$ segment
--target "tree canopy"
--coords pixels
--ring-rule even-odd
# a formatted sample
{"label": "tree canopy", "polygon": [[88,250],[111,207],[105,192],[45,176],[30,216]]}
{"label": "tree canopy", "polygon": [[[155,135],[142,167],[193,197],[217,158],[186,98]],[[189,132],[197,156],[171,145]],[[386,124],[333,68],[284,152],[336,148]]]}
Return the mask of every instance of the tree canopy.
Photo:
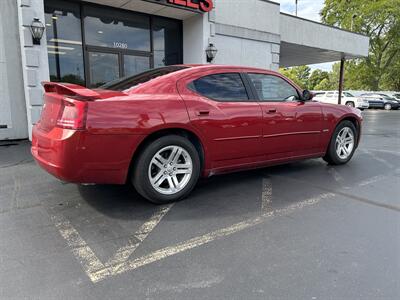
{"label": "tree canopy", "polygon": [[[344,88],[355,90],[393,90],[400,91],[400,0],[325,0],[324,7],[320,13],[323,23],[330,25],[335,26],[369,36],[370,40],[369,57],[362,59],[357,59],[346,61]],[[320,70],[312,70],[307,66],[294,67],[281,70],[282,73],[297,83],[300,87],[312,90],[331,90],[338,89],[338,84],[340,63],[335,63],[331,71],[327,72]]]}
{"label": "tree canopy", "polygon": [[[399,89],[399,83],[400,37],[400,0],[325,0],[325,5],[321,12],[322,21],[327,24],[364,34],[370,37],[370,52],[368,58],[356,60],[352,62],[348,63],[345,74],[351,83],[350,89],[366,89],[370,90],[389,89]],[[398,75],[394,77],[389,74]]]}

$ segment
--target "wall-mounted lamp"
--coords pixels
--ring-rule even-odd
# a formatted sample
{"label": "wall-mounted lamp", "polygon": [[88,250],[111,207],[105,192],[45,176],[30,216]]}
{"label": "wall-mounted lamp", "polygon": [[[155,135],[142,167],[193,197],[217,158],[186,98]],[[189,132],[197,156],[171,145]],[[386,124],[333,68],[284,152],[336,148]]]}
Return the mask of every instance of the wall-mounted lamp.
{"label": "wall-mounted lamp", "polygon": [[34,18],[30,26],[30,30],[32,35],[33,44],[36,45],[40,45],[40,41],[43,35],[45,27],[41,21],[37,18]]}
{"label": "wall-mounted lamp", "polygon": [[210,63],[214,60],[218,51],[216,47],[211,43],[210,43],[208,47],[206,49],[207,62]]}

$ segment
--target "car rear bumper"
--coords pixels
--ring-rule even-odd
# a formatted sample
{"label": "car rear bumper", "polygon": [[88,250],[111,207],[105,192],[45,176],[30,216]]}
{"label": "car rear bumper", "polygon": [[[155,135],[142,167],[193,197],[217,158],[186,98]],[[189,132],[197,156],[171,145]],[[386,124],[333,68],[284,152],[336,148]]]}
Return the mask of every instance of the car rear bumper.
{"label": "car rear bumper", "polygon": [[141,137],[137,136],[95,135],[88,134],[86,131],[79,131],[59,128],[55,127],[49,132],[44,131],[34,125],[32,133],[32,143],[31,152],[38,165],[52,175],[63,181],[78,183],[119,184],[125,184],[132,156]]}

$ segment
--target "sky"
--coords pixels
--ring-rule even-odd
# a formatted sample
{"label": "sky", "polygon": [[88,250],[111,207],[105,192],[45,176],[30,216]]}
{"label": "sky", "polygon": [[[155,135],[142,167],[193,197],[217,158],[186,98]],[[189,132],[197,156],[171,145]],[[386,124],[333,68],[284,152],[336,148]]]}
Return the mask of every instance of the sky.
{"label": "sky", "polygon": [[[304,18],[319,22],[321,21],[319,13],[323,7],[324,3],[324,0],[298,0],[298,16]],[[281,4],[280,8],[282,13],[283,12],[295,15],[295,0],[271,0],[277,2]],[[332,65],[334,63],[325,63],[321,64],[310,65],[311,69],[321,69],[327,71],[331,71]]]}

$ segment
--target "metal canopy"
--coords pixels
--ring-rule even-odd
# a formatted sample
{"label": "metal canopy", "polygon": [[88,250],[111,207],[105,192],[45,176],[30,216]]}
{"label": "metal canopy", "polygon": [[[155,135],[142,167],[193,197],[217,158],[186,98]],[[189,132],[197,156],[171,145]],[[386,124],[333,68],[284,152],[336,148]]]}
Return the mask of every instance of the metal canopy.
{"label": "metal canopy", "polygon": [[281,35],[280,62],[280,67],[286,67],[310,64],[338,61],[344,58],[345,59],[359,58],[368,56],[369,38],[366,36],[344,30],[287,14],[281,13],[280,23]]}
{"label": "metal canopy", "polygon": [[280,61],[280,67],[287,67],[321,63],[339,61],[343,58],[348,59],[358,58],[361,56],[347,53],[325,49],[316,48],[312,47],[284,42],[281,42]]}

